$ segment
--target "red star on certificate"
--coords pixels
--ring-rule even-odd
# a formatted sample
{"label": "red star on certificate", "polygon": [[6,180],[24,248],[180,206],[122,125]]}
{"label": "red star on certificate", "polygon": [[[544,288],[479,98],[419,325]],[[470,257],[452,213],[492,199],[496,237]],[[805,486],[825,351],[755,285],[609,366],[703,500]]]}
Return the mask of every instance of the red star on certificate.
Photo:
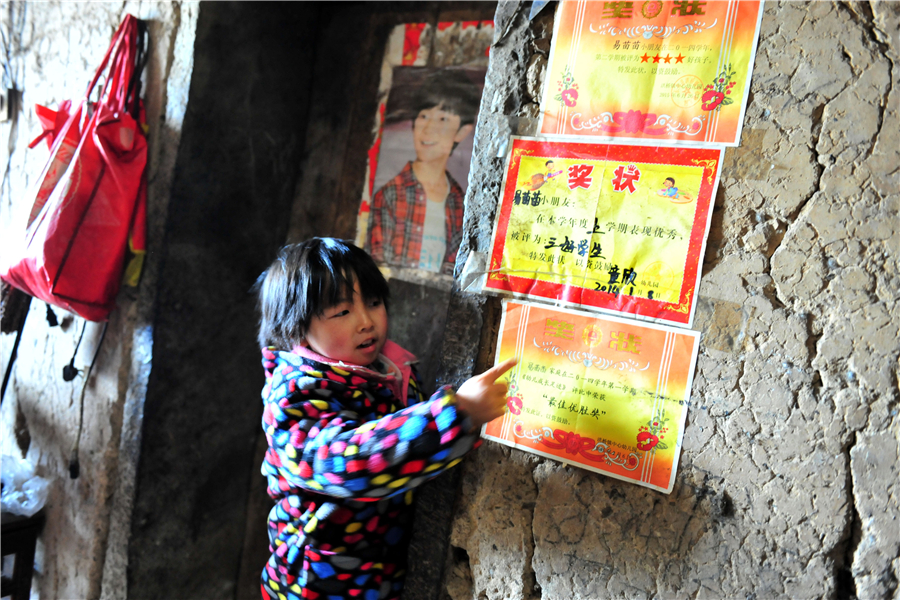
{"label": "red star on certificate", "polygon": [[666,64],[670,63],[672,57],[670,56],[672,55],[667,54],[663,59]]}
{"label": "red star on certificate", "polygon": [[642,57],[641,55],[641,63],[648,62],[648,61],[650,57],[646,52]]}
{"label": "red star on certificate", "polygon": [[676,63],[683,63],[683,59],[685,58],[683,55],[679,54],[679,56],[675,57]]}
{"label": "red star on certificate", "polygon": [[653,63],[659,63],[660,59],[660,57],[658,53],[657,55],[653,56]]}

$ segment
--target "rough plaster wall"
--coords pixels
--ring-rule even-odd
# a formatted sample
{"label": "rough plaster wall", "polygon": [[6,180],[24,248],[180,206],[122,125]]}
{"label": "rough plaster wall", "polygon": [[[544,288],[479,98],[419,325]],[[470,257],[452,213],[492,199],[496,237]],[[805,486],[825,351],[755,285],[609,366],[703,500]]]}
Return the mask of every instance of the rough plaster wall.
{"label": "rough plaster wall", "polygon": [[[695,329],[704,332],[676,486],[670,496],[489,443],[466,462],[453,528],[444,595],[445,599],[762,597],[897,598],[900,573],[900,504],[898,484],[898,357],[900,225],[898,221],[898,26],[900,5],[892,3],[767,2],[741,146],[726,152],[705,262]],[[510,133],[533,134],[552,28],[550,11],[528,24],[526,3],[509,2],[497,8],[497,32],[478,128],[467,208],[465,251],[487,251],[502,172],[503,141]],[[472,315],[488,314],[485,328],[496,327],[496,317],[469,300]]]}
{"label": "rough plaster wall", "polygon": [[[46,507],[46,524],[39,546],[34,594],[42,598],[121,597],[125,555],[145,390],[152,357],[151,315],[155,298],[160,236],[166,215],[174,156],[178,147],[192,63],[197,3],[137,2],[111,3],[3,2],[1,24],[9,42],[8,62],[21,97],[14,119],[0,124],[0,135],[6,142],[3,148],[3,185],[0,199],[0,236],[22,228],[29,209],[28,194],[48,155],[44,145],[28,151],[27,144],[41,129],[31,107],[36,103],[53,106],[61,100],[80,97],[109,43],[112,32],[127,12],[149,21],[151,52],[145,75],[144,93],[149,127],[148,252],[140,288],[122,290],[85,397],[83,430],[80,446],[80,478],[69,479],[68,464],[77,429],[81,377],[68,384],[61,379],[62,368],[70,359],[83,323],[57,311],[62,326],[49,328],[43,303],[33,302],[8,391],[2,407],[2,452],[12,454],[23,453],[52,484]],[[15,336],[0,337],[0,366],[5,370]]]}

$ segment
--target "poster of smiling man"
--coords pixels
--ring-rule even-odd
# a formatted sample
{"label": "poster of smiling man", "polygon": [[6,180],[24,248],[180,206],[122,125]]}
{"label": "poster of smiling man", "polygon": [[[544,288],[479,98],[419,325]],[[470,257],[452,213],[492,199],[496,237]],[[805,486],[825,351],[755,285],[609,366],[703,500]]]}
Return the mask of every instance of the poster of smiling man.
{"label": "poster of smiling man", "polygon": [[484,74],[481,69],[397,67],[394,72],[393,85],[387,106],[380,158],[375,180],[376,191],[372,198],[365,247],[379,263],[451,275],[461,237],[464,189],[459,181],[466,182],[474,127]]}
{"label": "poster of smiling man", "polygon": [[488,48],[493,36],[493,23],[489,21],[441,22],[435,26],[410,24],[397,27],[386,53],[375,139],[369,154],[369,171],[359,215],[357,242],[364,247],[390,277],[449,289],[462,231],[463,205],[473,144],[473,133],[485,77]]}

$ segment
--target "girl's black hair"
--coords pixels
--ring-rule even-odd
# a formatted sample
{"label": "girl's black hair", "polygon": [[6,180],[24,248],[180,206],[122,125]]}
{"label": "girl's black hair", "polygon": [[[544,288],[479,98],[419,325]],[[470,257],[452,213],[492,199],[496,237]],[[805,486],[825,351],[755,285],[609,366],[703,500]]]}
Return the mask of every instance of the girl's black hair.
{"label": "girl's black hair", "polygon": [[671,181],[673,185],[675,185],[675,181],[673,177],[668,177],[667,176],[666,181]]}
{"label": "girl's black hair", "polygon": [[380,299],[387,306],[389,298],[388,284],[371,257],[364,251],[348,241],[317,237],[297,244],[287,245],[280,250],[276,259],[257,281],[260,326],[258,340],[261,347],[275,346],[280,349],[290,349],[306,335],[312,318],[321,315],[326,309],[352,297],[354,281],[358,281],[365,300]]}

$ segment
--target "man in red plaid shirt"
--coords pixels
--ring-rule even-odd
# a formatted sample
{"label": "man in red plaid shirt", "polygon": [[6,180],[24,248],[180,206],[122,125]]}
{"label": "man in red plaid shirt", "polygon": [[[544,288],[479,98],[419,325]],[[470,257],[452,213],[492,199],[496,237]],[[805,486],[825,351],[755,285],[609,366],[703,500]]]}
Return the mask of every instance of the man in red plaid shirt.
{"label": "man in red plaid shirt", "polygon": [[433,74],[425,84],[415,108],[416,117],[413,121],[413,132],[416,160],[407,164],[401,172],[376,192],[371,203],[366,246],[376,262],[443,273],[452,275],[462,231],[463,209],[463,192],[459,185],[446,170],[447,161],[456,145],[471,134],[480,97],[477,89],[463,72],[446,69]]}

